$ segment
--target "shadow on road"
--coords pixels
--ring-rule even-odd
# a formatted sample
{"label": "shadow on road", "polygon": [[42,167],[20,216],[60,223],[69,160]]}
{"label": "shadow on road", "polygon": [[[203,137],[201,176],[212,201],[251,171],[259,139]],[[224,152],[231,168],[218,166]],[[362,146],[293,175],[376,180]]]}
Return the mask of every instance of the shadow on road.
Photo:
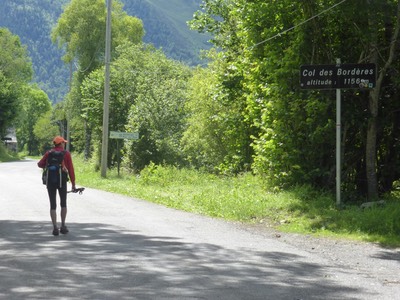
{"label": "shadow on road", "polygon": [[0,221],[0,250],[1,254],[0,273],[0,297],[11,299],[157,299],[340,299],[339,295],[350,295],[348,299],[357,299],[358,290],[335,284],[331,268],[303,262],[301,256],[278,252],[254,252],[249,248],[241,250],[233,250],[209,244],[196,244],[184,242],[178,239],[159,236],[146,236],[134,231],[125,231],[120,228],[102,224],[70,223],[70,234],[51,237],[51,229],[47,222],[9,221]]}
{"label": "shadow on road", "polygon": [[391,260],[399,263],[400,265],[400,252],[387,251],[381,251],[380,253],[374,256],[374,258],[385,260]]}

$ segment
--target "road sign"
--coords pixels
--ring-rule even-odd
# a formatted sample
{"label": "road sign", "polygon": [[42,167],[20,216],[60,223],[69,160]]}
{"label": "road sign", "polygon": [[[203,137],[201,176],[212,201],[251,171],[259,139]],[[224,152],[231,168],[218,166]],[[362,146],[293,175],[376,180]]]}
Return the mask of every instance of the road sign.
{"label": "road sign", "polygon": [[117,139],[128,139],[130,140],[135,139],[139,139],[139,133],[137,132],[124,132],[110,131],[110,138]]}
{"label": "road sign", "polygon": [[365,89],[370,89],[375,87],[376,83],[376,64],[339,64],[337,65],[305,65],[301,66],[300,83],[300,87],[303,89],[358,89],[356,88]]}
{"label": "road sign", "polygon": [[337,65],[301,65],[300,84],[301,89],[336,89],[336,184],[337,204],[339,208],[341,205],[341,194],[340,190],[341,182],[341,89],[371,89],[376,87],[376,79],[377,73],[375,64],[341,64],[340,58],[336,60]]}

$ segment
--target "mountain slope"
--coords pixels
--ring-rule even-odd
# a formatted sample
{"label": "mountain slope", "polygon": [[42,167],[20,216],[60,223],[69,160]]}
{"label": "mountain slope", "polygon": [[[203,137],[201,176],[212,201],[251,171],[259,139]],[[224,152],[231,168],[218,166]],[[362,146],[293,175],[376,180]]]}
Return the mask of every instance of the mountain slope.
{"label": "mountain slope", "polygon": [[50,37],[51,28],[53,27],[62,11],[62,5],[70,1],[68,0],[14,0],[12,1],[5,1],[0,6],[0,26],[8,28],[12,33],[19,36],[22,43],[27,46],[28,51],[32,61],[35,74],[35,81],[40,83],[40,87],[45,91],[54,102],[62,100],[63,95],[68,91],[68,70],[61,60],[62,53],[56,46],[52,44]]}
{"label": "mountain slope", "polygon": [[[48,95],[53,102],[60,102],[68,91],[69,75],[69,69],[61,60],[63,53],[50,40],[51,29],[56,23],[63,10],[63,6],[70,2],[70,0],[3,0],[0,6],[0,27],[5,27],[20,37],[22,43],[27,47],[32,60],[35,73],[35,80]],[[194,12],[199,9],[200,0],[121,0],[127,13],[142,19],[146,33],[143,41],[152,44],[158,48],[162,48],[168,57],[193,65],[201,63],[199,56],[199,50],[209,48],[207,41],[208,37],[189,30],[186,22],[191,19]]]}
{"label": "mountain slope", "polygon": [[168,56],[175,59],[184,61],[190,64],[198,64],[202,62],[199,56],[201,50],[210,48],[208,41],[209,37],[196,32],[189,29],[187,22],[192,19],[193,13],[200,9],[201,0],[171,0],[167,1],[163,0],[123,0],[125,11],[130,15],[140,18],[143,22],[146,33],[144,39],[145,42],[154,44],[157,48],[161,47]]}

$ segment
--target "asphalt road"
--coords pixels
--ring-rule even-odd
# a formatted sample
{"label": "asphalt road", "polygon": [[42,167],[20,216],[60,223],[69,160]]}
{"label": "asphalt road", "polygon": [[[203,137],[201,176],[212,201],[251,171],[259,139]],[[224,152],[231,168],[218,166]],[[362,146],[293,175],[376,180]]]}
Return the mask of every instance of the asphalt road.
{"label": "asphalt road", "polygon": [[49,215],[49,207],[46,189],[41,183],[40,171],[36,166],[36,160],[0,164],[0,299],[230,299],[400,299],[400,283],[395,280],[399,275],[399,252],[376,248],[373,258],[366,256],[366,260],[374,259],[384,277],[374,275],[375,262],[368,271],[316,251],[308,251],[262,230],[252,230],[245,226],[174,210],[140,200],[87,188],[83,195],[68,194],[68,212],[67,223],[70,233],[56,237],[51,235],[52,227]]}

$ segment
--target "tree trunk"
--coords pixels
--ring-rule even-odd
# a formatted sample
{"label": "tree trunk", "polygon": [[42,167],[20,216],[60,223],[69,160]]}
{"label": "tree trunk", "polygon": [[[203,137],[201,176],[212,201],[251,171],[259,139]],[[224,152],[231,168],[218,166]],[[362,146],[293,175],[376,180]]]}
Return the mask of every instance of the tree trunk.
{"label": "tree trunk", "polygon": [[85,122],[84,126],[85,130],[85,143],[84,154],[84,158],[86,161],[90,159],[91,155],[91,130],[90,126],[87,121],[86,119]]}
{"label": "tree trunk", "polygon": [[[366,146],[366,174],[368,185],[368,200],[371,201],[375,200],[378,196],[377,160],[376,155],[377,125],[380,93],[384,77],[392,63],[396,54],[396,45],[397,47],[400,28],[400,0],[399,0],[397,7],[397,17],[395,29],[390,43],[389,54],[387,60],[379,71],[379,75],[374,89],[370,91],[369,99],[370,119],[369,117]],[[378,53],[377,36],[373,36],[371,44],[371,48],[373,52],[371,62],[375,63],[378,67]],[[370,25],[377,26],[374,22],[370,20]]]}
{"label": "tree trunk", "polygon": [[[376,150],[377,128],[377,122],[378,108],[379,94],[375,92],[370,92],[370,109],[371,115],[369,119],[368,126],[366,144],[366,174],[368,185],[368,200],[372,201],[378,197],[378,187],[376,159]],[[375,89],[378,90],[378,87]]]}

